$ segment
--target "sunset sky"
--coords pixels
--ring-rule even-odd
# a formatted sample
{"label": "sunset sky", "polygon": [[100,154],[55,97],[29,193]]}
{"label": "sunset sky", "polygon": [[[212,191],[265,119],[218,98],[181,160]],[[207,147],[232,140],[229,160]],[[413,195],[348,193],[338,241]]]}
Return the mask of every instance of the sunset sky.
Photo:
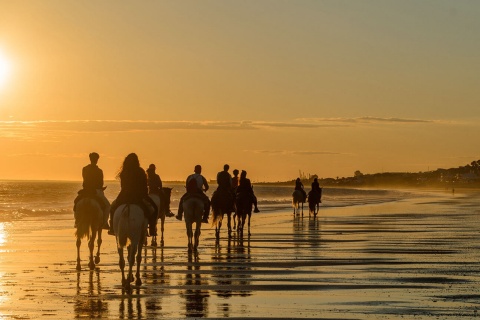
{"label": "sunset sky", "polygon": [[233,168],[245,169],[252,181],[274,181],[295,179],[301,171],[323,177],[352,176],[356,169],[364,173],[409,171],[414,172],[461,166],[480,158],[480,1],[405,0],[229,1],[67,1],[0,1],[0,179],[80,180],[82,167],[88,163],[88,153],[95,151],[100,154],[99,166],[104,170],[106,179],[113,179],[126,155],[131,152],[137,153],[144,168],[154,162],[163,180],[184,180],[196,164],[202,164],[207,179],[213,179],[226,162]]}

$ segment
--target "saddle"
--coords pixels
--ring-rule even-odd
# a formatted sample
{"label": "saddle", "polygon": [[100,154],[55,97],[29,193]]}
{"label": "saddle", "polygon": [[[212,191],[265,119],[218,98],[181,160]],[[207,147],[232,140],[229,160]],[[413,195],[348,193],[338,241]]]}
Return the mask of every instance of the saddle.
{"label": "saddle", "polygon": [[87,190],[83,189],[78,191],[78,195],[74,201],[74,210],[76,206],[76,205],[81,199],[88,198],[95,200],[98,203],[102,210],[104,210],[106,205],[102,199],[97,195],[97,191],[95,190]]}

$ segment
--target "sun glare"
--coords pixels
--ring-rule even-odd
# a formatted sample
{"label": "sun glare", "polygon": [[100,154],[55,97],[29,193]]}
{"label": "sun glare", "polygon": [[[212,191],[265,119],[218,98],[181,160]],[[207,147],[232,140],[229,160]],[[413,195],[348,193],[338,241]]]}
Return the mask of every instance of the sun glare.
{"label": "sun glare", "polygon": [[7,81],[11,71],[11,65],[7,58],[0,52],[0,88],[4,86]]}

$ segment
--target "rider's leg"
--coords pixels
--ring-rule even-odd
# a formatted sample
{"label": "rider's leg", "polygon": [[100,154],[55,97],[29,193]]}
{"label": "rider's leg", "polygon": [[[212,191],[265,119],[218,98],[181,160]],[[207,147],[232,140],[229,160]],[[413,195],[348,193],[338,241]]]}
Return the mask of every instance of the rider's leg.
{"label": "rider's leg", "polygon": [[203,197],[202,198],[204,202],[204,212],[202,222],[204,223],[208,223],[208,218],[210,211],[210,201],[207,195],[206,195],[202,193]]}
{"label": "rider's leg", "polygon": [[183,203],[185,195],[185,193],[181,198],[179,202],[178,213],[177,211],[176,219],[181,221],[183,217]]}
{"label": "rider's leg", "polygon": [[257,198],[253,193],[252,195],[254,207],[254,212],[257,213],[261,211],[258,209],[257,202]]}
{"label": "rider's leg", "polygon": [[110,235],[114,235],[113,220],[114,213],[118,206],[117,204],[117,200],[114,200],[111,205],[110,207],[109,214],[109,218],[110,222],[109,225],[109,229],[108,234]]}

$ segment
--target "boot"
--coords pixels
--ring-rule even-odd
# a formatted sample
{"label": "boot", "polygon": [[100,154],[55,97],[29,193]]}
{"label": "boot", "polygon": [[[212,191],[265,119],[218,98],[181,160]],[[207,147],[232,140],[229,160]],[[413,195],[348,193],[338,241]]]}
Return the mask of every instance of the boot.
{"label": "boot", "polygon": [[110,220],[109,228],[108,233],[110,235],[115,235],[115,233],[113,227],[113,222]]}

